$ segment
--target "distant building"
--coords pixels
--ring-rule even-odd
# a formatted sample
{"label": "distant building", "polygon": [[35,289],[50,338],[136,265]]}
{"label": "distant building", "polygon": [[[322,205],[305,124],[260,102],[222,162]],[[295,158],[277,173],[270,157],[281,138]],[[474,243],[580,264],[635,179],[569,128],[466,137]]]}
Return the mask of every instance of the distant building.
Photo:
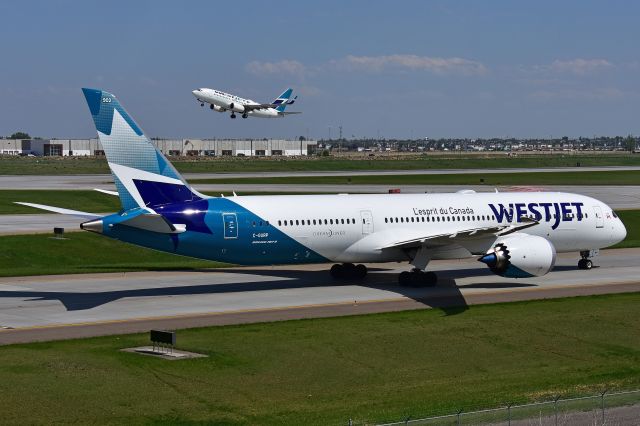
{"label": "distant building", "polygon": [[[170,156],[304,156],[312,154],[317,150],[317,141],[269,139],[249,140],[172,139],[153,139],[152,141],[163,154]],[[0,155],[70,156],[102,156],[104,152],[98,139],[40,139],[22,140],[4,139],[0,140]]]}

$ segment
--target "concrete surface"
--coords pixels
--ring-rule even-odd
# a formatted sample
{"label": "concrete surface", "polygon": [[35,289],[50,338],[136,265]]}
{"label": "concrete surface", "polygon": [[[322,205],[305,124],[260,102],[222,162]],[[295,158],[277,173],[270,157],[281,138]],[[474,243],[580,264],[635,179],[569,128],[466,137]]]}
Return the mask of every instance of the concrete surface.
{"label": "concrete surface", "polygon": [[0,344],[147,331],[152,328],[173,329],[200,326],[354,314],[435,307],[441,307],[455,313],[471,304],[489,303],[569,296],[640,291],[639,249],[604,250],[594,263],[599,266],[589,271],[576,270],[578,254],[562,254],[553,272],[543,277],[519,280],[502,278],[494,275],[473,259],[431,262],[430,269],[438,272],[440,280],[436,288],[407,288],[396,285],[397,273],[409,267],[405,264],[370,265],[370,273],[364,281],[357,283],[336,283],[329,278],[328,265],[233,268],[192,272],[156,272],[0,278],[0,328]]}

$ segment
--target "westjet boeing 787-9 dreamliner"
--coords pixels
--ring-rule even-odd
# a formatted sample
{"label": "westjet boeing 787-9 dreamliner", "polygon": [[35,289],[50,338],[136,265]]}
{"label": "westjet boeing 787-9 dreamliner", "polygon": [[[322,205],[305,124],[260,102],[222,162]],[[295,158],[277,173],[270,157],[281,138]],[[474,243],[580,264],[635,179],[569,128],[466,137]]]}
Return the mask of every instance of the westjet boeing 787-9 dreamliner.
{"label": "westjet boeing 787-9 dreamliner", "polygon": [[626,238],[626,228],[612,209],[598,200],[577,194],[549,192],[531,192],[479,193],[468,191],[444,194],[304,195],[209,197],[194,190],[150,141],[113,94],[101,90],[83,89],[123,207],[118,213],[105,216],[31,203],[19,203],[42,209],[85,218],[80,228],[129,243],[180,255],[246,265],[293,264],[335,262],[330,273],[337,278],[363,279],[368,269],[360,263],[408,261],[413,269],[399,274],[400,283],[406,285],[434,285],[437,279],[435,273],[425,271],[430,260],[476,256],[497,275],[514,278],[540,276],[553,269],[557,252],[580,252],[579,269],[590,269],[592,265],[590,258],[598,249],[612,245]]}

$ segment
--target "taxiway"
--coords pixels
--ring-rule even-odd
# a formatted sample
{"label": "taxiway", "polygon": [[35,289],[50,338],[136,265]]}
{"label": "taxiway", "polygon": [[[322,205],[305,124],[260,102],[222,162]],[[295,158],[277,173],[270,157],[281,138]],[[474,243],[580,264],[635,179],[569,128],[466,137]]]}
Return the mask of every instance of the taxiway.
{"label": "taxiway", "polygon": [[640,249],[604,250],[595,260],[597,267],[590,271],[576,270],[576,254],[562,254],[553,272],[543,277],[527,279],[506,279],[494,275],[473,259],[431,262],[430,269],[438,272],[440,280],[436,288],[407,288],[396,285],[396,273],[408,269],[406,264],[392,264],[370,265],[370,273],[364,281],[355,283],[335,282],[329,278],[328,265],[316,265],[269,267],[242,267],[212,270],[176,272],[154,272],[3,278],[0,283],[0,344],[138,332],[160,327],[172,329],[203,326],[331,316],[438,307],[448,314],[459,313],[471,304],[489,303],[572,296],[640,291]]}

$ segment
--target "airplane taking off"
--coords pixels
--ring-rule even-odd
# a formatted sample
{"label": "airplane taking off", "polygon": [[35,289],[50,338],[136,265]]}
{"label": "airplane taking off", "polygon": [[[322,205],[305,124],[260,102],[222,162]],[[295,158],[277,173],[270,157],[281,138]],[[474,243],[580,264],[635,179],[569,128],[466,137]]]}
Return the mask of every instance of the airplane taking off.
{"label": "airplane taking off", "polygon": [[249,99],[245,99],[228,93],[213,89],[205,88],[201,88],[192,91],[193,94],[203,107],[205,103],[210,104],[210,109],[220,112],[231,111],[230,117],[233,119],[237,118],[235,113],[241,113],[243,118],[253,117],[266,118],[278,118],[293,114],[298,114],[301,112],[285,112],[286,107],[293,104],[297,98],[297,96],[291,99],[292,90],[290,87],[271,103],[265,104],[261,104]]}
{"label": "airplane taking off", "polygon": [[18,203],[55,212],[78,216],[87,220],[80,225],[82,229],[133,244],[180,255],[244,265],[262,265],[336,262],[331,269],[331,276],[341,279],[363,279],[368,269],[358,262],[408,261],[414,268],[399,275],[399,284],[414,286],[436,285],[437,277],[434,272],[425,272],[430,260],[475,256],[497,275],[512,278],[543,276],[554,267],[557,252],[580,252],[579,269],[590,269],[593,263],[589,258],[601,248],[615,244],[626,237],[626,228],[613,210],[598,200],[577,194],[550,192],[478,193],[468,190],[445,194],[301,195],[210,197],[195,191],[151,142],[113,95],[102,90],[82,89],[92,116],[113,176],[122,208],[118,213],[105,216],[31,203]]}

